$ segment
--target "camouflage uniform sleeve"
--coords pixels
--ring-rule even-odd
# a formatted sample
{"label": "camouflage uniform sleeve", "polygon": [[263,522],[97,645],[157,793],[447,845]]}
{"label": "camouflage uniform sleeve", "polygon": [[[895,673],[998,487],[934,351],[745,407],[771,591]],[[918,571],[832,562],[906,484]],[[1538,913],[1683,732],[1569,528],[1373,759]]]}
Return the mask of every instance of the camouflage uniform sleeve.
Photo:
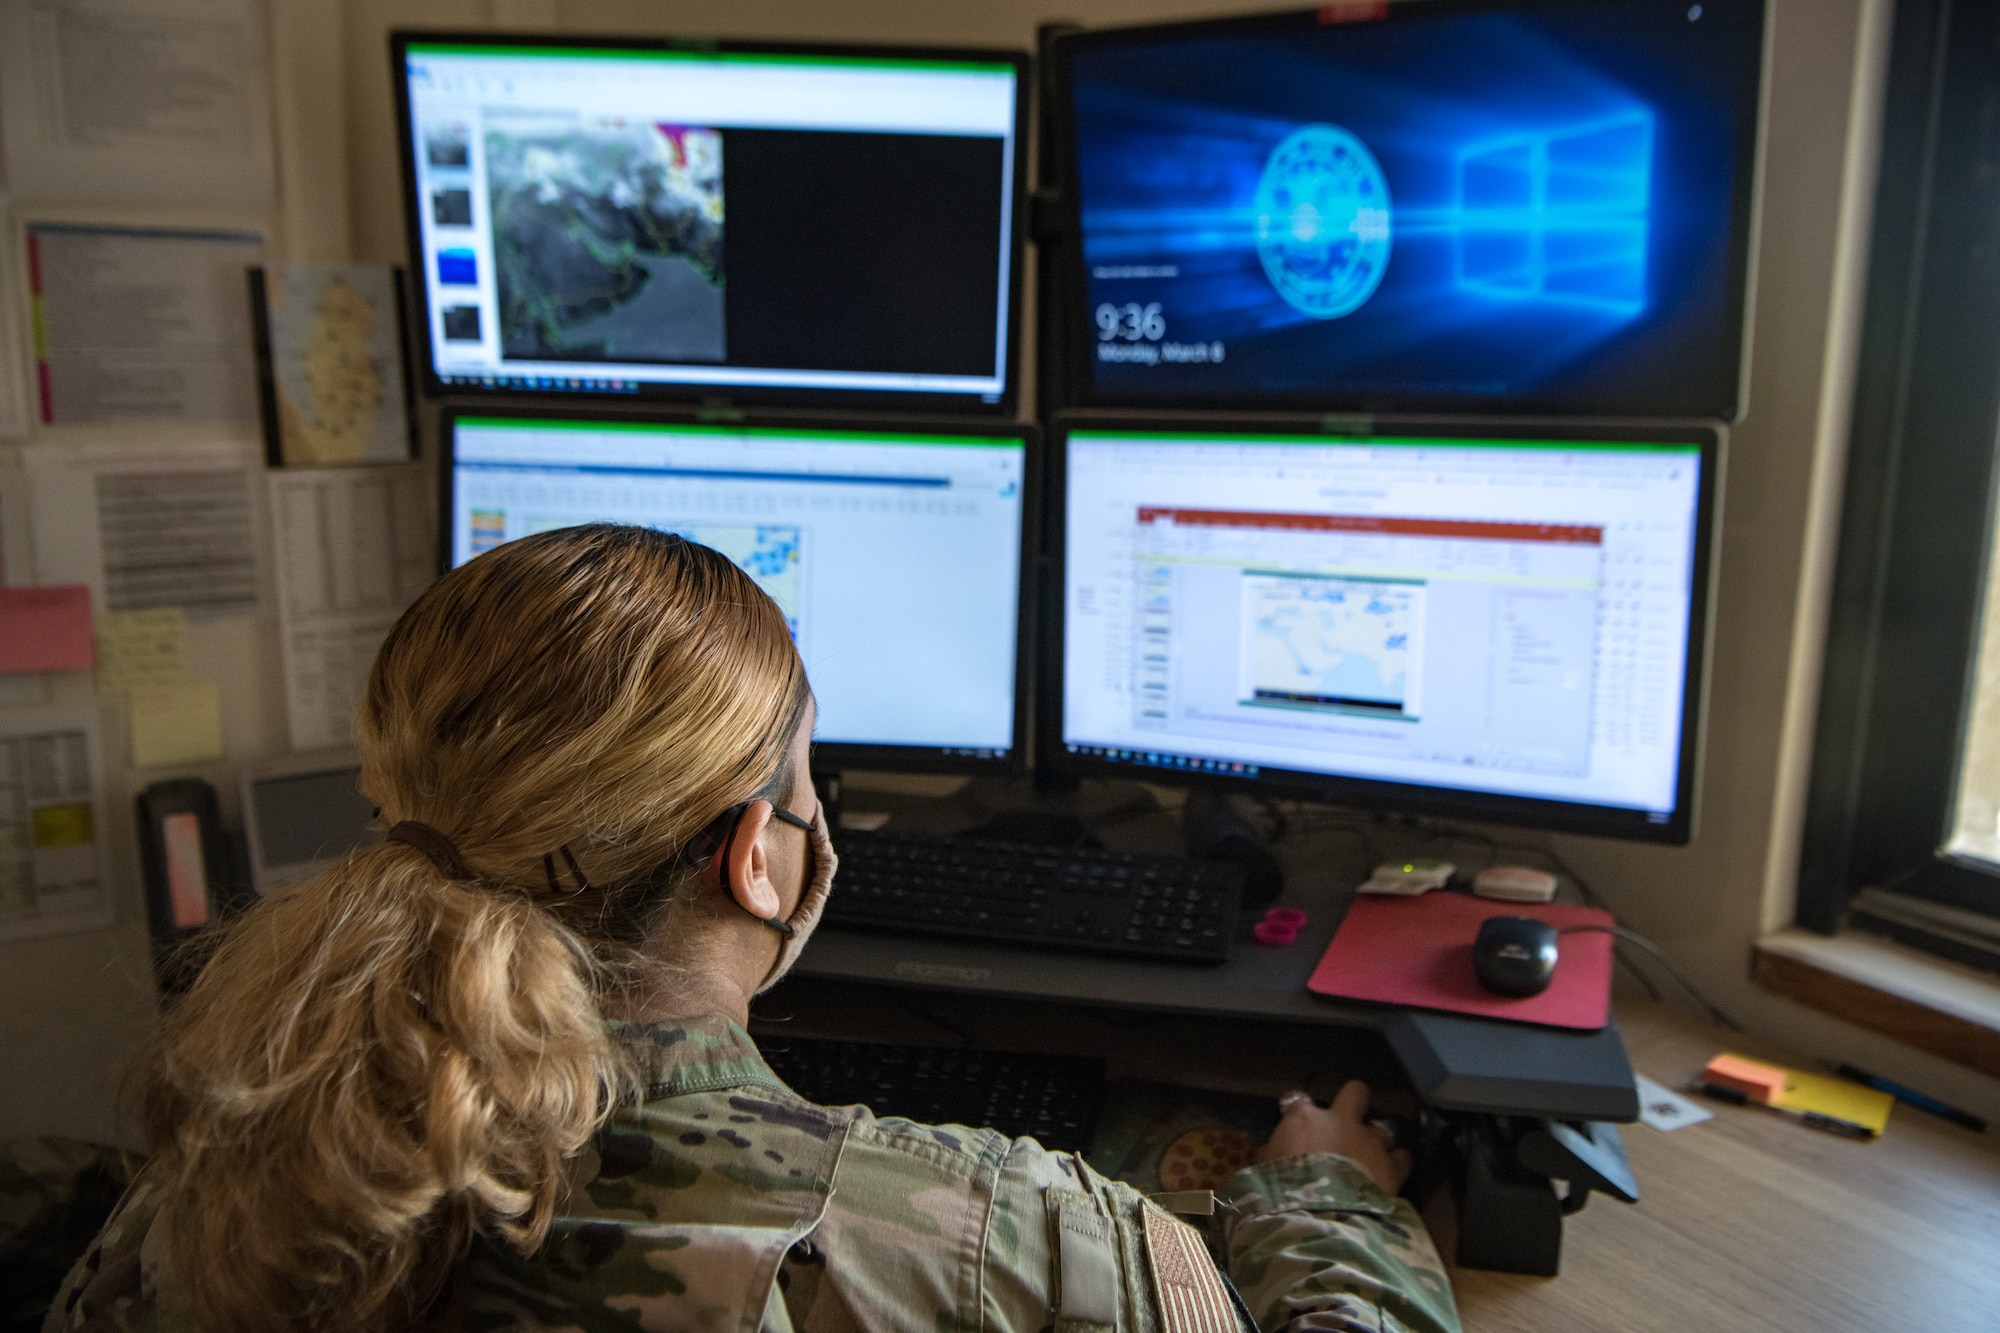
{"label": "camouflage uniform sleeve", "polygon": [[15,1329],[38,1325],[64,1278],[110,1216],[130,1177],[128,1155],[108,1146],[61,1138],[38,1138],[0,1145],[0,1328]]}
{"label": "camouflage uniform sleeve", "polygon": [[1327,1333],[1459,1333],[1460,1326],[1448,1278],[1424,1224],[1407,1201],[1386,1196],[1358,1164],[1333,1154],[1317,1153],[1283,1159],[1240,1171],[1224,1182],[1217,1194],[1228,1204],[1224,1231],[1231,1274],[1261,1329]]}
{"label": "camouflage uniform sleeve", "polygon": [[48,1312],[42,1333],[176,1333],[193,1328],[177,1310],[169,1314],[158,1307],[154,1273],[149,1271],[148,1239],[158,1209],[153,1188],[142,1181],[129,1192],[100,1233],[70,1271]]}

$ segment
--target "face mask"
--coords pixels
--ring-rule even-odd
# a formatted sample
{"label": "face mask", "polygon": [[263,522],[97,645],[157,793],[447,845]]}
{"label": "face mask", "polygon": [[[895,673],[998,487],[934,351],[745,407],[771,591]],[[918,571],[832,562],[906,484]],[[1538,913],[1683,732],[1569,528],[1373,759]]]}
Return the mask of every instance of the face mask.
{"label": "face mask", "polygon": [[823,814],[809,823],[782,809],[774,809],[774,817],[806,830],[811,840],[812,874],[796,909],[786,921],[766,920],[766,924],[783,935],[777,959],[758,988],[758,995],[775,986],[795,963],[822,914],[839,861],[824,824]]}

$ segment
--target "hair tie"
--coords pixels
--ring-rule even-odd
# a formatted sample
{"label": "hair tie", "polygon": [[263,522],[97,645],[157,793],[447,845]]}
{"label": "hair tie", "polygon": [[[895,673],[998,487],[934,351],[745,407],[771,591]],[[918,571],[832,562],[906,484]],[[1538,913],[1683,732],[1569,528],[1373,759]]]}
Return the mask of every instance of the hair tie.
{"label": "hair tie", "polygon": [[386,841],[410,846],[423,854],[446,879],[456,881],[469,881],[477,878],[448,837],[430,825],[419,821],[403,820],[391,827],[385,835]]}

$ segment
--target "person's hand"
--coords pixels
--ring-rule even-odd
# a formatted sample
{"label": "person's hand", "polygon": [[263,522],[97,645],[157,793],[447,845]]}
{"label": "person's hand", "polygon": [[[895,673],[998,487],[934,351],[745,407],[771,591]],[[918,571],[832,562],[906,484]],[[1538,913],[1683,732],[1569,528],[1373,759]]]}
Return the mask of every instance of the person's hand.
{"label": "person's hand", "polygon": [[1412,1157],[1406,1149],[1391,1149],[1388,1135],[1366,1121],[1371,1092],[1365,1083],[1355,1080],[1345,1083],[1330,1107],[1321,1108],[1305,1092],[1290,1092],[1281,1097],[1282,1118],[1268,1141],[1253,1153],[1253,1160],[1259,1163],[1315,1152],[1327,1152],[1348,1158],[1362,1166],[1385,1194],[1394,1196],[1412,1171]]}

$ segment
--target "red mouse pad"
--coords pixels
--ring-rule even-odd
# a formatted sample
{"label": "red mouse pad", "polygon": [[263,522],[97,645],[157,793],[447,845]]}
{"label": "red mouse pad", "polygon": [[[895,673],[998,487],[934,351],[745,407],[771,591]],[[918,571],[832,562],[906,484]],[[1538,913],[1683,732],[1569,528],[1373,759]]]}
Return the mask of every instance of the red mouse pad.
{"label": "red mouse pad", "polygon": [[1325,996],[1432,1009],[1574,1029],[1599,1029],[1609,1021],[1613,936],[1601,930],[1563,934],[1558,941],[1559,958],[1548,989],[1533,997],[1507,998],[1485,990],[1475,977],[1471,951],[1481,923],[1493,916],[1530,916],[1557,927],[1613,925],[1614,919],[1608,912],[1583,907],[1505,903],[1448,892],[1432,892],[1414,898],[1357,896],[1306,986],[1311,992]]}

